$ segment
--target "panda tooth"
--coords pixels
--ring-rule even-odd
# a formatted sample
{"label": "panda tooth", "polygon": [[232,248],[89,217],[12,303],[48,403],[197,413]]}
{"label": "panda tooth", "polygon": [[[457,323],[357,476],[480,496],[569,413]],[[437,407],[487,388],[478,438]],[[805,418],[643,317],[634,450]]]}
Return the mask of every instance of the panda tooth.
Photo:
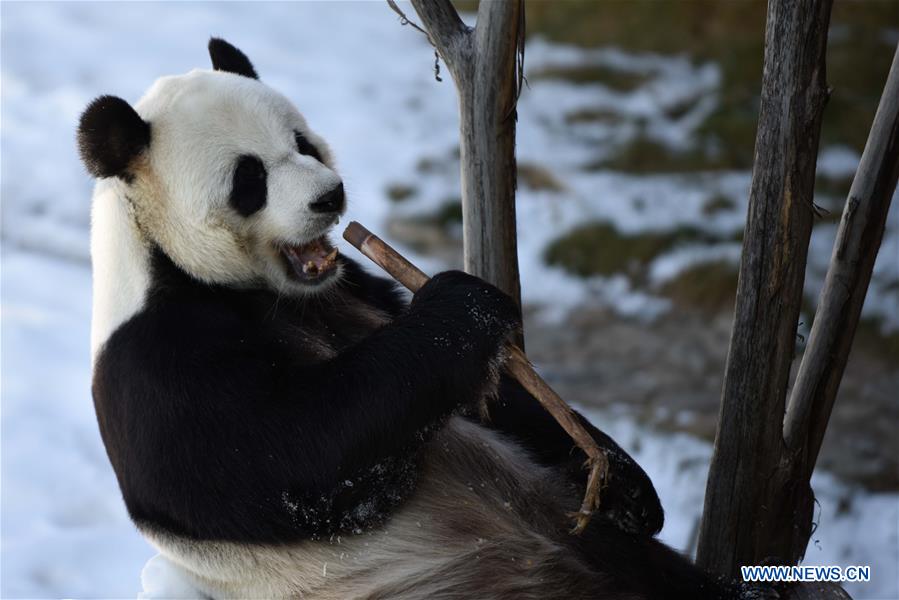
{"label": "panda tooth", "polygon": [[336,258],[338,254],[338,250],[335,248],[327,255],[326,255],[325,259],[327,263],[333,262]]}

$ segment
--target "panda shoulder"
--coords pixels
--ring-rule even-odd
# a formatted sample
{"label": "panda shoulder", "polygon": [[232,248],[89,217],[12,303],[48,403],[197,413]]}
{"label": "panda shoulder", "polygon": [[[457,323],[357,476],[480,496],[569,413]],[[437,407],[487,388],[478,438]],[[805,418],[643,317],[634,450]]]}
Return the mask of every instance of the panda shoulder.
{"label": "panda shoulder", "polygon": [[227,304],[206,302],[196,298],[169,295],[164,290],[152,290],[143,308],[115,330],[101,347],[95,370],[110,369],[114,372],[141,371],[149,377],[168,378],[174,372],[181,372],[185,363],[196,365],[225,362],[229,355],[242,350],[244,354],[258,352],[260,333],[251,327]]}

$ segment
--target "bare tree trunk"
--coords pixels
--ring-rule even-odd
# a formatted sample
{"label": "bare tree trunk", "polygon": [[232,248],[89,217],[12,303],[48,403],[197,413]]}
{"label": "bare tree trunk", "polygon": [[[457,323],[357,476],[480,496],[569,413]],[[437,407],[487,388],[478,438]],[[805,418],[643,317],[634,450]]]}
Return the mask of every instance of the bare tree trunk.
{"label": "bare tree trunk", "polygon": [[832,0],[814,0],[798,3],[791,0],[770,0],[768,7],[761,102],[747,224],[740,269],[734,326],[728,355],[715,449],[709,475],[696,561],[711,570],[731,576],[739,576],[739,566],[771,561],[793,565],[804,552],[810,532],[813,497],[807,481],[796,481],[782,463],[784,400],[794,351],[809,240],[814,215],[813,194],[821,120],[828,93],[825,77],[825,50]]}
{"label": "bare tree trunk", "polygon": [[809,478],[814,467],[849,354],[884,231],[887,216],[899,175],[899,45],[898,45],[872,127],[844,209],[824,287],[821,294],[810,336],[791,395],[784,425],[784,439],[792,460],[802,463],[800,472]]}
{"label": "bare tree trunk", "polygon": [[516,177],[515,138],[516,106],[520,82],[520,59],[523,46],[524,10],[521,0],[498,0],[480,3],[476,27],[472,29],[463,24],[449,0],[412,0],[412,4],[423,22],[433,43],[453,77],[458,91],[460,114],[460,142],[465,270],[492,283],[510,295],[520,304],[520,288],[517,251],[515,204]]}

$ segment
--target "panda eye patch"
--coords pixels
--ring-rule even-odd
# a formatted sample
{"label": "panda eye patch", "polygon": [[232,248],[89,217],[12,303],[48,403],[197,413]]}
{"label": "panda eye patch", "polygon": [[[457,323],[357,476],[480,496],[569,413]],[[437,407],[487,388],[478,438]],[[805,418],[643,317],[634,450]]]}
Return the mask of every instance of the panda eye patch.
{"label": "panda eye patch", "polygon": [[298,152],[303,155],[310,156],[320,162],[323,162],[320,154],[317,148],[307,140],[303,134],[297,131],[295,134],[295,139]]}
{"label": "panda eye patch", "polygon": [[232,188],[229,200],[230,205],[242,216],[247,217],[258,211],[265,205],[267,197],[267,172],[262,162],[258,157],[250,155],[243,155],[239,157],[233,176]]}

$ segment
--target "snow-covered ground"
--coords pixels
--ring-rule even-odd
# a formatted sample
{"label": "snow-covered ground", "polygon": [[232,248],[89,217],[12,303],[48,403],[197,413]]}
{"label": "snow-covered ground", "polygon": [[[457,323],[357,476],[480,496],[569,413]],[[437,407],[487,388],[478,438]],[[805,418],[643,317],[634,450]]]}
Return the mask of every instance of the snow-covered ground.
{"label": "snow-covered ground", "polygon": [[[73,133],[80,111],[94,96],[110,92],[134,102],[156,77],[209,65],[205,47],[209,35],[222,36],[245,50],[265,81],[291,97],[335,150],[350,198],[350,217],[378,230],[391,214],[426,212],[459,192],[453,172],[415,172],[421,158],[452,156],[458,134],[452,82],[433,80],[433,55],[422,35],[400,24],[384,3],[2,3],[2,109],[0,113],[2,288],[2,597],[133,597],[140,589],[140,569],[153,553],[129,523],[96,428],[90,396],[89,356],[90,278],[88,246],[90,181],[77,160]],[[522,188],[519,197],[521,269],[525,300],[572,307],[589,300],[611,302],[625,312],[648,315],[666,308],[664,300],[631,289],[620,279],[581,281],[542,264],[542,252],[550,238],[590,218],[607,219],[626,232],[697,223],[722,233],[739,228],[744,217],[749,173],[710,173],[698,178],[628,175],[607,171],[584,172],[583,164],[597,159],[597,142],[620,143],[634,134],[632,121],[571,128],[560,116],[577,108],[609,106],[640,119],[648,133],[666,145],[681,146],[714,104],[720,75],[714,63],[696,65],[685,58],[628,54],[615,50],[586,51],[537,41],[528,47],[527,68],[592,63],[653,76],[630,92],[545,80],[533,81],[520,100],[519,160],[547,166],[566,189],[554,195]],[[854,491],[824,474],[814,479],[822,510],[806,564],[872,564],[873,582],[849,587],[856,598],[899,598],[899,496]],[[636,455],[655,481],[669,515],[663,538],[679,548],[689,549],[702,499],[710,446],[685,436],[649,433],[620,415],[596,415],[611,434]],[[680,249],[653,264],[651,277],[660,282],[709,253],[734,260],[738,251],[726,243],[712,249]],[[896,275],[899,261],[899,224],[894,210],[877,270]],[[899,319],[899,299],[874,285],[868,314]],[[822,168],[837,175],[859,159],[851,150],[832,148],[822,155]],[[716,192],[732,198],[736,207],[711,219],[702,215],[703,201]],[[396,182],[414,182],[419,191],[406,203],[390,204],[383,190]],[[675,119],[663,110],[699,92],[704,99]],[[816,228],[812,256],[829,257],[828,228]],[[441,267],[433,258],[415,257],[427,271]]]}

